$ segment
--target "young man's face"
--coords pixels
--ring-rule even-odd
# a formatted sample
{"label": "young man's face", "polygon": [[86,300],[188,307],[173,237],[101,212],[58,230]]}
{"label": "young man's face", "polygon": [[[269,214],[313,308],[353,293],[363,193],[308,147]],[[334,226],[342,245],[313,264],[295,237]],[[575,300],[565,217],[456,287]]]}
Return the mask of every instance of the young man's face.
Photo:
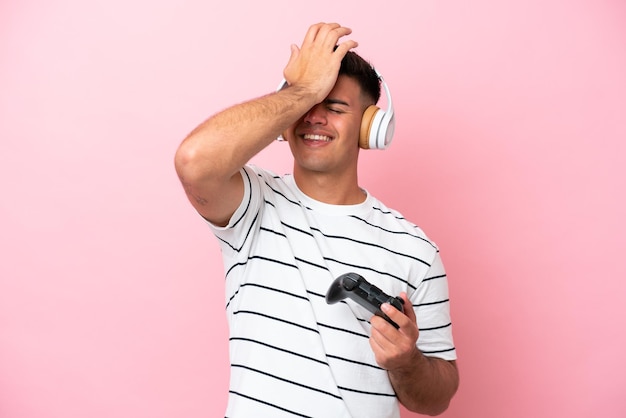
{"label": "young man's face", "polygon": [[315,106],[289,129],[286,134],[295,162],[296,168],[302,173],[310,172],[315,173],[341,174],[345,170],[356,168],[358,153],[358,140],[363,112],[365,107],[361,98],[361,90],[359,85],[352,77],[340,75],[333,89],[322,103]]}

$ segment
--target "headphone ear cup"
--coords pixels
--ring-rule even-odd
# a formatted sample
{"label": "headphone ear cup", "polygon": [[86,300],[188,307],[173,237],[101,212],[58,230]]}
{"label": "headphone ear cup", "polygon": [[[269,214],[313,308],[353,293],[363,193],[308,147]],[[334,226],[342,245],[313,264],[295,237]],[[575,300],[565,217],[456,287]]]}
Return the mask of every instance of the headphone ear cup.
{"label": "headphone ear cup", "polygon": [[363,149],[368,149],[372,148],[372,145],[376,146],[376,142],[371,142],[372,127],[376,114],[381,109],[374,105],[370,105],[365,111],[363,115],[362,120],[360,131],[359,142],[359,147]]}

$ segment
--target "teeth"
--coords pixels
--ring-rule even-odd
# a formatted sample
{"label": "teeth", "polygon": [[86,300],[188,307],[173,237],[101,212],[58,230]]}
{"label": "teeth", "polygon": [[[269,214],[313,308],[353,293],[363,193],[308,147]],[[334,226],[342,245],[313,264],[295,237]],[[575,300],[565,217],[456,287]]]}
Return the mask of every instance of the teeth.
{"label": "teeth", "polygon": [[328,142],[332,140],[332,138],[328,137],[329,136],[310,134],[305,134],[304,137],[304,139],[316,141],[323,141]]}

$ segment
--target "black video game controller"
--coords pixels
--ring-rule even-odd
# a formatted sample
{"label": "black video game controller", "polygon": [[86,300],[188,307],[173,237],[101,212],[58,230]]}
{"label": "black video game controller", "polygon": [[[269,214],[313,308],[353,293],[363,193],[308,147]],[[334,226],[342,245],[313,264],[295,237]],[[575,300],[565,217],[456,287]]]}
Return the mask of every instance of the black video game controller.
{"label": "black video game controller", "polygon": [[386,294],[377,287],[369,283],[363,277],[356,273],[346,273],[336,278],[328,289],[326,296],[326,303],[333,304],[342,300],[348,297],[362,306],[374,314],[383,318],[393,325],[396,329],[400,327],[388,317],[380,308],[382,303],[389,303],[403,313],[403,300],[399,297],[393,297]]}

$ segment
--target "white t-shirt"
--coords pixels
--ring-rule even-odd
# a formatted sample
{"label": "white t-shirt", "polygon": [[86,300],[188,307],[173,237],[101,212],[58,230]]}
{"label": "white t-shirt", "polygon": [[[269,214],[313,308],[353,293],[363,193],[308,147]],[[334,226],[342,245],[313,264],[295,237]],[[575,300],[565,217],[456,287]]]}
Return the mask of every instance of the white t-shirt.
{"label": "white t-shirt", "polygon": [[340,206],[321,203],[306,196],[297,187],[291,174],[281,177],[256,167],[246,166],[241,171],[245,187],[244,198],[226,227],[210,226],[220,242],[224,261],[227,317],[229,322],[231,375],[226,418],[299,416],[304,417],[399,417],[398,402],[386,371],[376,364],[369,342],[371,313],[349,299],[330,305],[326,303],[325,296],[330,284],[342,274],[354,271],[392,297],[406,291],[415,311],[420,332],[417,346],[426,355],[451,360],[456,359],[449,310],[447,279],[437,248],[420,229],[370,195],[361,204]]}

